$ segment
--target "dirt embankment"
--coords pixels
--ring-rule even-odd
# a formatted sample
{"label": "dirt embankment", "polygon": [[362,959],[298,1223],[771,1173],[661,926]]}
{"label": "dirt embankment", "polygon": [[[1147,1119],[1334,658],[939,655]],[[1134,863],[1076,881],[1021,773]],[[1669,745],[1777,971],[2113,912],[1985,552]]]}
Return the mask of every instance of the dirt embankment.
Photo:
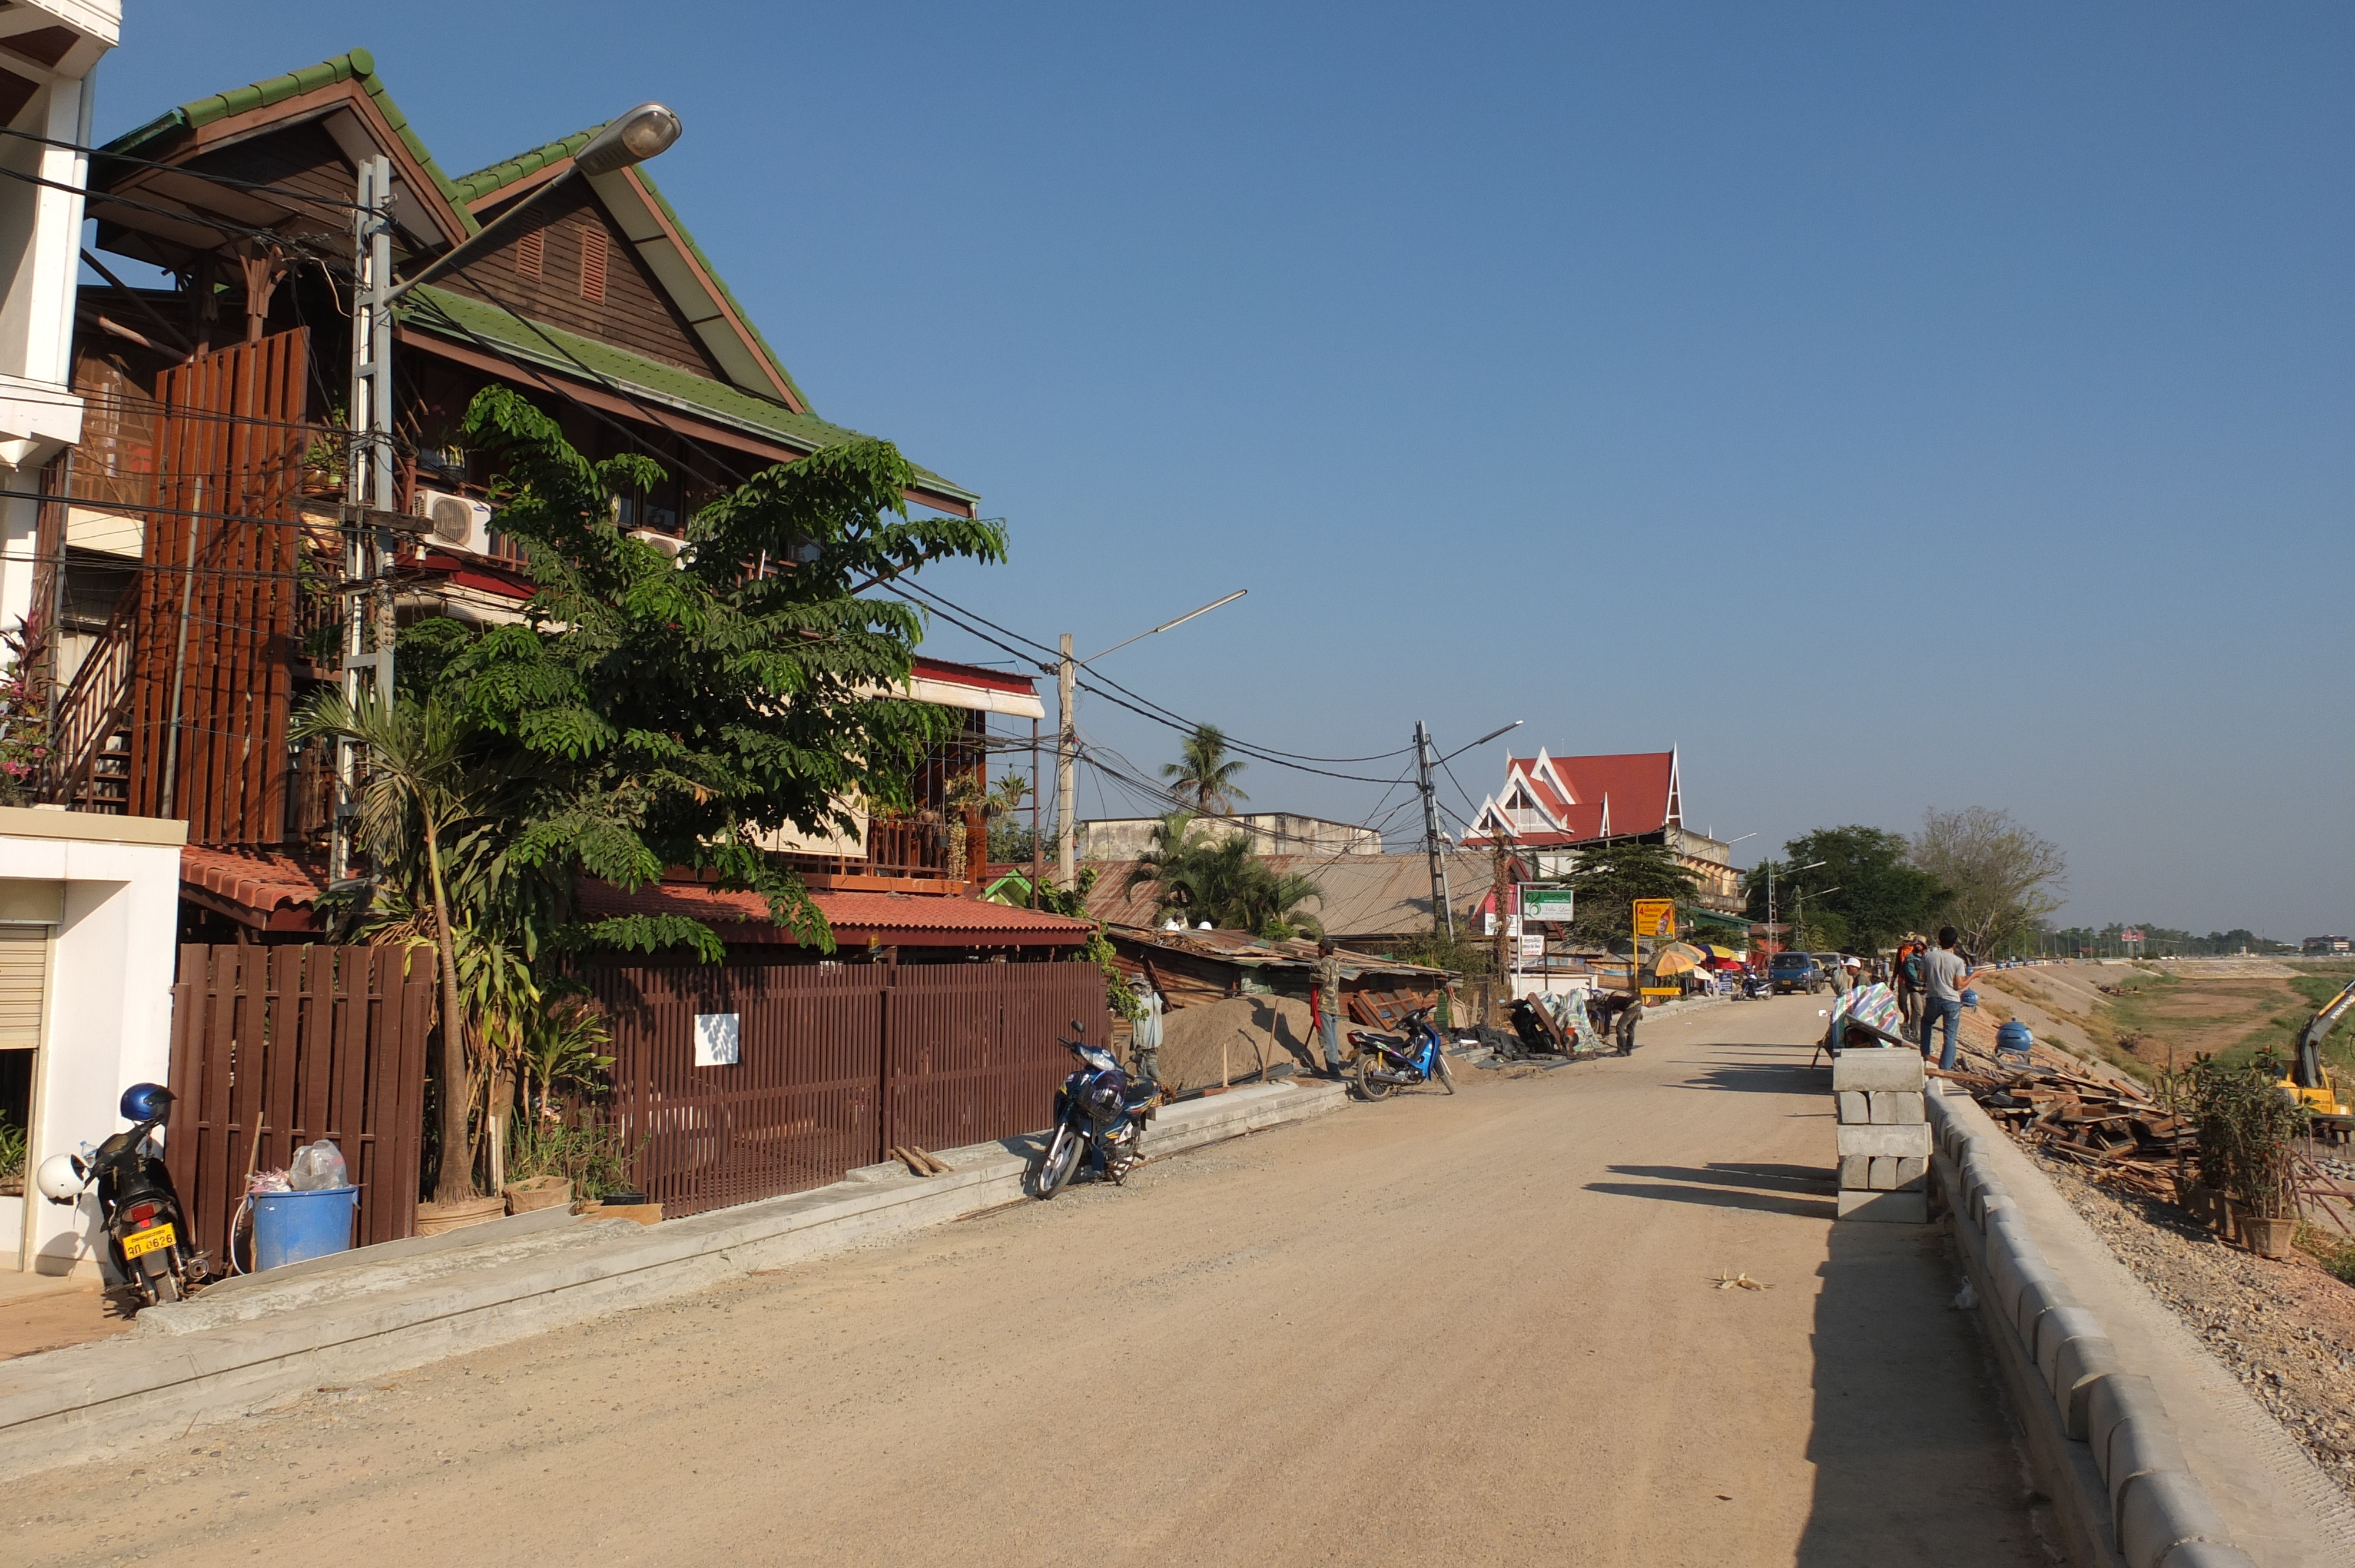
{"label": "dirt embankment", "polygon": [[2220,964],[2199,969],[2122,964],[2072,964],[1996,971],[1975,978],[1987,1013],[2016,1012],[2039,1036],[2148,1077],[2159,1070],[2187,1066],[2202,1054],[2217,1055],[2269,1046],[2286,1050],[2316,1005],[2299,986],[2299,973],[2279,964]]}

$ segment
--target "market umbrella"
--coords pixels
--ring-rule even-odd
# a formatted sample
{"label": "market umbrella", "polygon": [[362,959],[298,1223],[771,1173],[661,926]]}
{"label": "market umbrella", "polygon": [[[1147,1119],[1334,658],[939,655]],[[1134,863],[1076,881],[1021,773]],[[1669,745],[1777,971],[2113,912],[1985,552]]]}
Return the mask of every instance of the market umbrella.
{"label": "market umbrella", "polygon": [[1684,942],[1670,942],[1662,945],[1656,952],[1650,967],[1656,974],[1666,976],[1685,972],[1700,967],[1707,957],[1698,948]]}
{"label": "market umbrella", "polygon": [[1710,959],[1739,961],[1741,955],[1735,950],[1716,944],[1701,944],[1703,950]]}

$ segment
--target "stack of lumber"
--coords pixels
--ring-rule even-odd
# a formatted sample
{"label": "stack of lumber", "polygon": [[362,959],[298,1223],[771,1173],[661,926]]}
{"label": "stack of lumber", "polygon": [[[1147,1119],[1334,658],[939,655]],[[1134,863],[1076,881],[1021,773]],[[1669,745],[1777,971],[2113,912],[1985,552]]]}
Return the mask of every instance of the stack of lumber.
{"label": "stack of lumber", "polygon": [[2171,1199],[2175,1171],[2190,1168],[2196,1145],[2189,1119],[2171,1116],[2131,1084],[2105,1080],[2063,1067],[2041,1065],[2018,1073],[1959,1072],[1938,1075],[1964,1085],[1984,1109],[2019,1140],[2086,1167],[2089,1174]]}

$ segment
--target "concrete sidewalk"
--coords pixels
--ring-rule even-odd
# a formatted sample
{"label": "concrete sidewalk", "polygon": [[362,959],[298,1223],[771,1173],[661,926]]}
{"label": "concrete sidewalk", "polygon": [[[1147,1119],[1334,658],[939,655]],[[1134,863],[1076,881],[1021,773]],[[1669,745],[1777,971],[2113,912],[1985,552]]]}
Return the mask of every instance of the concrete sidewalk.
{"label": "concrete sidewalk", "polygon": [[[132,1336],[0,1363],[0,1477],[13,1477],[165,1436],[329,1386],[348,1384],[821,1255],[874,1237],[905,1233],[1021,1200],[1036,1136],[941,1152],[953,1172],[926,1180],[877,1167],[826,1188],[644,1227],[628,1220],[575,1221],[562,1210],[375,1247],[216,1287],[192,1301],[143,1312]],[[1145,1140],[1152,1160],[1339,1108],[1347,1097],[1338,1085],[1260,1085],[1161,1108]]]}

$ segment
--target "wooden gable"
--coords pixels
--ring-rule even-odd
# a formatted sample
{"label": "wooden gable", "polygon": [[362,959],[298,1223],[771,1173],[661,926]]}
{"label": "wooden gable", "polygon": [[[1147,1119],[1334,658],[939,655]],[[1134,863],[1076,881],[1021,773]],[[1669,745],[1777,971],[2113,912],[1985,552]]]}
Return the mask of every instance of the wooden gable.
{"label": "wooden gable", "polygon": [[[709,354],[655,276],[586,183],[575,179],[517,218],[517,231],[488,236],[482,254],[436,276],[437,287],[506,307],[527,318],[586,336],[715,380],[728,381],[726,371]],[[498,216],[495,208],[475,214],[485,227]]]}

